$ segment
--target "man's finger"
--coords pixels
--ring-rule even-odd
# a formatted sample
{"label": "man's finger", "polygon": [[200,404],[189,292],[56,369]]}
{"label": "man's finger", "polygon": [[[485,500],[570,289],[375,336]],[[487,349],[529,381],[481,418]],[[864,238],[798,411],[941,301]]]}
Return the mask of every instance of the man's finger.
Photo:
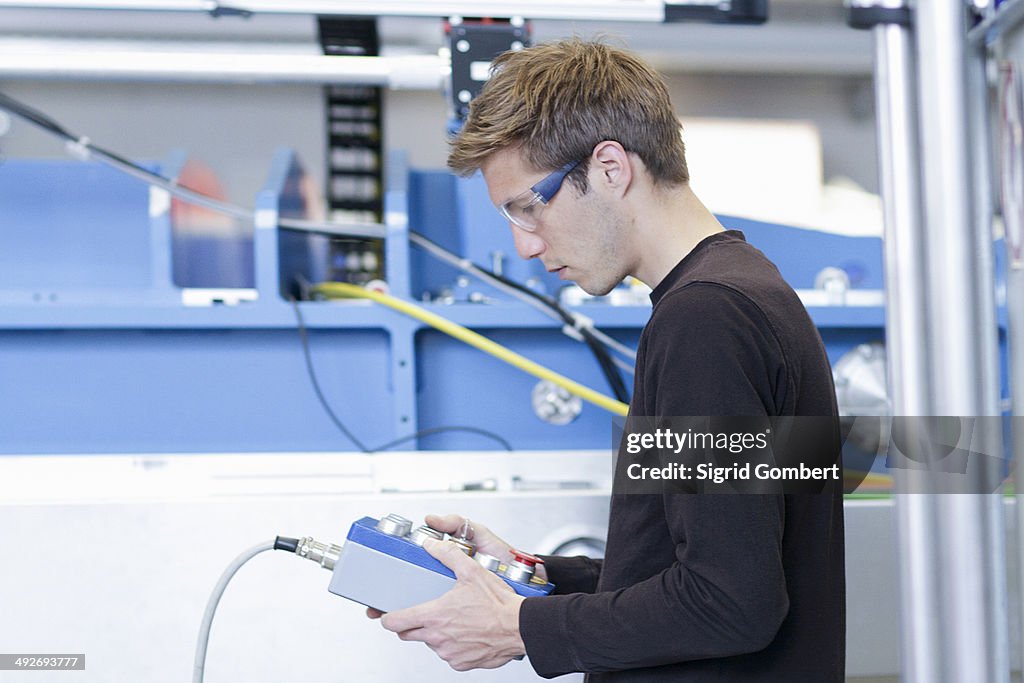
{"label": "man's finger", "polygon": [[423,627],[427,617],[435,608],[436,599],[404,609],[385,613],[380,619],[382,626],[387,630],[397,633]]}
{"label": "man's finger", "polygon": [[425,518],[426,524],[435,529],[448,533],[454,533],[458,532],[465,522],[465,518],[457,514],[438,515],[432,514],[428,514]]}
{"label": "man's finger", "polygon": [[407,641],[416,641],[423,642],[430,646],[430,643],[427,642],[428,634],[428,630],[423,628],[416,628],[398,632],[397,635],[400,640]]}
{"label": "man's finger", "polygon": [[377,619],[381,618],[384,613],[383,612],[371,607],[367,607],[366,612],[367,617],[373,619]]}
{"label": "man's finger", "polygon": [[468,556],[454,543],[450,541],[440,541],[429,539],[422,545],[426,551],[455,573],[456,579],[461,580],[467,579],[479,571],[485,571],[479,564]]}

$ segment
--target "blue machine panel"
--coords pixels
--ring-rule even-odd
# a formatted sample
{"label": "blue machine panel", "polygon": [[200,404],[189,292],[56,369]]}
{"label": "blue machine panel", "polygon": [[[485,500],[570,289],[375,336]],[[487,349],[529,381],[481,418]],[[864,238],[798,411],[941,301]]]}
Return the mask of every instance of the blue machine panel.
{"label": "blue machine panel", "polygon": [[39,161],[9,160],[0,165],[0,290],[44,288],[49,292],[77,288],[143,288],[151,285],[149,190],[145,184],[99,164],[85,164],[69,161]]}
{"label": "blue machine panel", "polygon": [[[612,429],[611,414],[596,406],[584,402],[582,413],[574,422],[563,426],[548,424],[535,415],[531,406],[531,392],[539,380],[436,331],[426,329],[417,336],[418,356],[429,361],[418,364],[419,389],[417,403],[422,426],[450,424],[471,425],[492,431],[506,438],[516,449],[538,449],[611,448]],[[555,329],[487,329],[489,338],[605,394],[611,392],[593,357],[585,345],[572,341]],[[478,436],[455,433],[443,433],[424,441],[424,447],[453,449],[482,447],[494,448]],[[634,329],[618,336],[634,347],[640,330]],[[625,376],[627,387],[632,388],[631,377]]]}
{"label": "blue machine panel", "polygon": [[841,269],[848,275],[852,289],[883,289],[883,274],[880,238],[848,236],[763,222],[739,217],[719,215],[719,219],[725,228],[743,231],[748,241],[759,249],[776,264],[787,282],[796,289],[814,289],[816,275],[823,269],[830,266]]}
{"label": "blue machine panel", "polygon": [[[324,240],[275,229],[266,217],[301,216],[308,205],[301,169],[291,153],[282,150],[273,161],[266,184],[253,203],[263,216],[262,226],[233,231],[229,267],[214,254],[204,261],[201,232],[175,223],[175,217],[151,204],[146,186],[96,165],[71,162],[8,162],[0,167],[0,368],[0,453],[91,453],[313,451],[353,450],[355,446],[334,426],[317,399],[305,369],[294,310],[285,297],[297,273],[313,281],[326,270]],[[611,436],[610,414],[585,402],[581,417],[566,426],[552,426],[534,415],[530,398],[536,379],[376,303],[302,302],[318,379],[330,406],[369,448],[422,429],[459,425],[492,431],[519,449],[608,448]],[[496,251],[504,254],[505,273],[554,295],[565,284],[515,255],[509,230],[493,207],[480,178],[462,180],[440,171],[409,171],[392,162],[388,194],[389,214],[409,219],[389,221],[386,272],[393,276],[393,293],[414,300],[446,290],[453,294],[450,306],[437,300],[427,307],[587,386],[608,393],[605,381],[587,347],[560,334],[559,324],[481,283],[461,283],[458,272],[407,243],[408,227],[489,268]],[[725,226],[739,229],[777,265],[796,289],[812,289],[816,275],[827,266],[844,269],[854,290],[882,287],[881,242],[878,238],[848,237],[723,216]],[[856,345],[884,338],[884,315],[881,306],[810,307],[833,362]],[[650,307],[589,303],[579,309],[627,345],[636,346]],[[186,307],[176,284],[254,284],[259,300],[234,306]],[[397,448],[497,450],[503,446],[478,434],[450,430],[401,445]],[[185,162],[173,159],[160,166],[169,174]],[[238,268],[239,256],[252,250],[252,264]],[[482,302],[470,303],[472,293],[483,294]]]}
{"label": "blue machine panel", "polygon": [[[317,401],[306,372],[297,333],[293,330],[89,330],[0,332],[0,386],[4,387],[0,417],[0,453],[135,453],[158,452],[331,451],[356,450],[350,441],[332,424]],[[311,335],[312,355],[324,394],[342,420],[368,445],[378,445],[393,437],[390,429],[394,400],[387,386],[389,363],[387,335],[378,330],[314,330]]]}

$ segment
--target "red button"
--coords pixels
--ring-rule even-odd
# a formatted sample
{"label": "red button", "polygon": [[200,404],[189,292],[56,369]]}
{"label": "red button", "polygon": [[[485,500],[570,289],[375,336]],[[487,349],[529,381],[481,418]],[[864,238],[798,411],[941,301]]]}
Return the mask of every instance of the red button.
{"label": "red button", "polygon": [[543,560],[531,554],[511,548],[510,551],[516,561],[530,567],[534,567],[539,564],[544,564]]}

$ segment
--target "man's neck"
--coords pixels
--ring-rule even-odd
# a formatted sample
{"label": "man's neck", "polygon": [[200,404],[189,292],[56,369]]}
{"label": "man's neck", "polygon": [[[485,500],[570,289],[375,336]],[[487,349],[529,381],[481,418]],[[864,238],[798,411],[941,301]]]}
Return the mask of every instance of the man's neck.
{"label": "man's neck", "polygon": [[700,201],[687,184],[681,188],[660,192],[659,201],[651,202],[642,216],[638,216],[636,222],[639,244],[639,252],[635,277],[654,289],[682,259],[707,237],[724,229],[715,217]]}

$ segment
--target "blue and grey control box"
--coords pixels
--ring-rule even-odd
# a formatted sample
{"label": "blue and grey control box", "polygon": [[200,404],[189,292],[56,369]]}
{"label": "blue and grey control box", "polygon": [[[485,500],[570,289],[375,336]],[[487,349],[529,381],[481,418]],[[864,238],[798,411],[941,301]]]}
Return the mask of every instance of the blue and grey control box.
{"label": "blue and grey control box", "polygon": [[[407,535],[400,536],[377,529],[380,520],[368,516],[353,523],[335,566],[329,587],[330,592],[384,612],[399,610],[437,598],[453,587],[456,579],[453,572],[436,559]],[[495,573],[520,595],[527,597],[545,596],[555,589],[553,585],[534,578],[516,582],[503,574],[507,565],[501,565]]]}

